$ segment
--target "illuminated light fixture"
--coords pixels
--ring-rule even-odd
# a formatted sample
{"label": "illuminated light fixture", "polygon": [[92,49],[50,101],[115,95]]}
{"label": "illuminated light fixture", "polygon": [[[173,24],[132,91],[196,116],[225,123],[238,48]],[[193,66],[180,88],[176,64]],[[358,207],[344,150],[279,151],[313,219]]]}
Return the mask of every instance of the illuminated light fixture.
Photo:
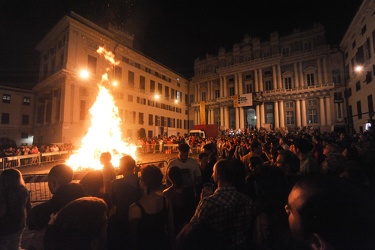
{"label": "illuminated light fixture", "polygon": [[254,115],[254,119],[257,119],[256,115],[255,117]]}
{"label": "illuminated light fixture", "polygon": [[177,105],[178,101],[177,98],[176,100],[175,98],[174,103],[176,103]]}
{"label": "illuminated light fixture", "polygon": [[118,82],[117,81],[113,81],[112,84],[114,86],[118,86]]}
{"label": "illuminated light fixture", "polygon": [[160,96],[159,94],[155,94],[154,98],[157,100],[161,97]]}
{"label": "illuminated light fixture", "polygon": [[364,69],[363,68],[362,66],[356,66],[355,69],[355,71],[359,73],[360,72]]}
{"label": "illuminated light fixture", "polygon": [[88,79],[90,74],[89,75],[89,71],[85,70],[81,70],[79,73],[80,78],[84,79]]}

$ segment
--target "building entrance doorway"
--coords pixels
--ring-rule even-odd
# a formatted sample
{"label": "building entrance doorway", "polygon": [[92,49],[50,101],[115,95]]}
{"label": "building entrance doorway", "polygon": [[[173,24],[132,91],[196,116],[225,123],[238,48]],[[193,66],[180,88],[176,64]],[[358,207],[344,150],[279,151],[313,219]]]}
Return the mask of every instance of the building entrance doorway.
{"label": "building entrance doorway", "polygon": [[255,110],[252,108],[250,108],[246,110],[246,124],[247,128],[252,129],[254,129],[256,126],[256,119],[257,119]]}

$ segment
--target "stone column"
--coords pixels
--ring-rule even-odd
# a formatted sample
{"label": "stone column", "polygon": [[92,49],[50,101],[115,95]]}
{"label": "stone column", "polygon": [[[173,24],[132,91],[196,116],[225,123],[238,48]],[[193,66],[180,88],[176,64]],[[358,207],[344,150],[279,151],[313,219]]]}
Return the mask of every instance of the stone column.
{"label": "stone column", "polygon": [[259,129],[261,125],[260,124],[260,115],[261,117],[260,110],[260,105],[256,105],[256,125],[257,129]]}
{"label": "stone column", "polygon": [[225,127],[225,123],[224,112],[224,107],[220,107],[220,126],[221,126]]}
{"label": "stone column", "polygon": [[238,107],[236,108],[235,109],[235,127],[236,125],[235,129],[237,130],[240,126],[239,122],[240,118],[239,109]]}
{"label": "stone column", "polygon": [[199,83],[195,84],[195,99],[194,97],[195,101],[195,102],[199,102],[200,101],[199,88]]}
{"label": "stone column", "polygon": [[317,60],[318,71],[317,72],[318,79],[317,80],[317,85],[321,85],[322,83],[322,70],[321,66],[320,59],[319,57]]}
{"label": "stone column", "polygon": [[245,117],[244,112],[245,112],[243,107],[241,107],[239,108],[240,122],[240,127],[242,131],[245,129]]}
{"label": "stone column", "polygon": [[260,109],[261,116],[260,119],[260,123],[262,127],[265,122],[265,116],[264,107],[264,103],[262,103]]}
{"label": "stone column", "polygon": [[276,90],[277,88],[277,78],[276,65],[274,65],[272,66],[272,70],[273,78],[272,76],[273,84],[273,89]]}
{"label": "stone column", "polygon": [[238,94],[243,94],[243,83],[242,74],[240,73],[238,73],[238,85],[239,83],[238,90]]}
{"label": "stone column", "polygon": [[326,115],[326,124],[329,126],[333,125],[332,124],[331,112],[330,103],[330,98],[328,95],[325,99],[326,109],[327,110]]}
{"label": "stone column", "polygon": [[296,125],[297,127],[301,127],[302,123],[301,125],[301,107],[300,100],[296,100],[295,105],[296,103]]}
{"label": "stone column", "polygon": [[234,75],[234,94],[237,95],[238,93],[238,77],[236,73]]}
{"label": "stone column", "polygon": [[259,83],[258,74],[257,70],[254,70],[254,80],[255,88],[255,92],[259,92],[260,91],[259,88],[260,90]]}
{"label": "stone column", "polygon": [[283,87],[283,81],[281,72],[281,68],[280,64],[277,64],[278,81],[279,85],[278,83],[279,89],[282,89]]}
{"label": "stone column", "polygon": [[224,114],[225,124],[226,128],[230,128],[229,119],[229,109],[228,107],[224,107]]}
{"label": "stone column", "polygon": [[262,73],[262,69],[259,69],[259,91],[263,91],[263,82]]}
{"label": "stone column", "polygon": [[195,113],[194,124],[200,124],[200,121],[199,123],[200,119],[200,115],[199,110],[195,110]]}
{"label": "stone column", "polygon": [[224,95],[224,77],[221,76],[220,79],[220,97],[223,97]]}
{"label": "stone column", "polygon": [[211,124],[215,124],[215,110],[213,109],[211,109]]}
{"label": "stone column", "polygon": [[303,99],[301,101],[301,112],[302,120],[302,124],[303,128],[305,126],[307,126],[307,122],[306,109],[306,101],[307,100]]}
{"label": "stone column", "polygon": [[327,67],[326,57],[323,57],[323,84],[329,83],[328,82]]}
{"label": "stone column", "polygon": [[228,95],[228,91],[227,80],[227,76],[224,76],[224,83],[223,87],[224,87],[223,91],[224,93],[223,97],[227,97]]}
{"label": "stone column", "polygon": [[305,82],[304,80],[304,76],[302,66],[302,62],[299,62],[299,75],[300,77],[299,86],[301,86],[301,87],[305,86],[304,82]]}
{"label": "stone column", "polygon": [[320,97],[319,99],[320,103],[320,124],[321,126],[325,126],[326,124],[326,120],[324,104],[324,97]]}
{"label": "stone column", "polygon": [[275,101],[274,104],[274,119],[275,125],[274,123],[274,128],[278,128],[280,127],[279,120],[279,108],[278,101]]}
{"label": "stone column", "polygon": [[297,63],[294,63],[294,78],[293,76],[294,87],[299,87],[299,76],[298,72]]}
{"label": "stone column", "polygon": [[285,128],[285,122],[284,109],[283,102],[281,99],[279,102],[279,108],[280,120],[279,124],[280,122],[280,127],[283,128]]}

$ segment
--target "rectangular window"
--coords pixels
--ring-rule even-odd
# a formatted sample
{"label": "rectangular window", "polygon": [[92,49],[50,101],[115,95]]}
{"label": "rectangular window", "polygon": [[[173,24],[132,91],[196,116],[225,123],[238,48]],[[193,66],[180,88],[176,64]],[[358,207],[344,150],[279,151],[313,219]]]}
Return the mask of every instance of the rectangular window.
{"label": "rectangular window", "polygon": [[189,97],[190,103],[189,101],[190,104],[194,103],[194,95],[190,95]]}
{"label": "rectangular window", "polygon": [[86,111],[87,113],[86,106],[86,102],[85,100],[81,100],[80,103],[80,114],[79,112],[80,116],[79,115],[80,119],[81,120],[85,120],[86,116]]}
{"label": "rectangular window", "polygon": [[341,83],[341,76],[340,69],[334,69],[333,71],[332,69],[332,74],[333,82],[337,84]]}
{"label": "rectangular window", "polygon": [[230,96],[234,96],[235,95],[235,91],[234,86],[230,86],[232,87],[229,87],[229,94]]}
{"label": "rectangular window", "polygon": [[136,118],[136,111],[132,111],[131,114],[132,112],[132,123],[135,124]]}
{"label": "rectangular window", "polygon": [[28,137],[28,133],[26,132],[21,132],[21,138],[23,139],[27,139]]}
{"label": "rectangular window", "polygon": [[115,66],[114,70],[115,72],[115,80],[119,81],[120,83],[122,80],[122,68],[118,66]]}
{"label": "rectangular window", "polygon": [[63,52],[60,56],[60,60],[59,67],[60,69],[63,68],[64,64],[64,56]]}
{"label": "rectangular window", "polygon": [[362,28],[361,33],[361,35],[364,35],[367,29],[366,25],[365,24]]}
{"label": "rectangular window", "polygon": [[206,101],[206,92],[202,92],[201,95],[201,101]]}
{"label": "rectangular window", "polygon": [[294,112],[292,111],[286,111],[286,124],[289,125],[293,125],[294,123]]}
{"label": "rectangular window", "polygon": [[96,74],[97,62],[97,58],[93,56],[89,55],[88,56],[88,64],[87,64],[88,66],[87,67],[91,74]]}
{"label": "rectangular window", "polygon": [[3,103],[10,103],[11,101],[11,95],[9,94],[3,94]]}
{"label": "rectangular window", "polygon": [[372,94],[367,97],[368,102],[368,106],[369,114],[371,117],[374,112],[373,101]]}
{"label": "rectangular window", "polygon": [[219,89],[215,89],[214,94],[215,92],[215,99],[221,98],[220,97],[220,90]]}
{"label": "rectangular window", "polygon": [[160,83],[158,83],[158,93],[161,94],[162,94],[162,84]]}
{"label": "rectangular window", "polygon": [[140,111],[139,115],[138,119],[139,117],[138,122],[141,126],[142,125],[144,124],[144,113],[141,113]]}
{"label": "rectangular window", "polygon": [[140,89],[141,91],[145,91],[145,77],[144,76],[140,76]]}
{"label": "rectangular window", "polygon": [[22,125],[29,125],[29,115],[22,115]]}
{"label": "rectangular window", "polygon": [[285,102],[285,107],[288,108],[293,108],[294,107],[294,103],[292,102]]}
{"label": "rectangular window", "polygon": [[252,84],[250,83],[251,84],[247,84],[245,85],[246,91],[246,93],[252,93],[253,92],[252,88]]}
{"label": "rectangular window", "polygon": [[169,87],[167,86],[165,86],[165,97],[168,98],[169,98],[170,93],[169,92]]}
{"label": "rectangular window", "polygon": [[317,104],[317,100],[315,99],[309,99],[308,102],[308,106],[316,106]]}
{"label": "rectangular window", "polygon": [[133,95],[128,95],[128,102],[133,102]]}
{"label": "rectangular window", "polygon": [[306,78],[307,86],[311,86],[315,85],[315,83],[314,74],[306,74]]}
{"label": "rectangular window", "polygon": [[160,126],[160,116],[155,115],[155,124],[156,126]]}
{"label": "rectangular window", "polygon": [[362,114],[361,101],[357,101],[357,109],[358,119],[362,119]]}
{"label": "rectangular window", "polygon": [[10,118],[10,114],[8,113],[2,113],[1,120],[1,124],[9,124]]}
{"label": "rectangular window", "polygon": [[315,109],[308,109],[308,122],[309,124],[316,123],[317,123],[317,110]]}
{"label": "rectangular window", "polygon": [[155,81],[154,80],[150,80],[150,92],[153,93],[155,92]]}
{"label": "rectangular window", "polygon": [[273,89],[273,85],[271,80],[267,80],[264,82],[265,88],[265,90],[268,91]]}
{"label": "rectangular window", "polygon": [[175,99],[176,97],[176,93],[174,89],[172,87],[171,90],[171,99]]}
{"label": "rectangular window", "polygon": [[285,89],[292,89],[292,78],[290,77],[285,77],[284,80]]}
{"label": "rectangular window", "polygon": [[128,71],[128,86],[133,88],[134,86],[134,72],[130,71]]}
{"label": "rectangular window", "polygon": [[357,81],[356,84],[356,91],[359,91],[361,88],[360,81]]}
{"label": "rectangular window", "polygon": [[176,91],[176,99],[180,102],[184,101],[182,99],[182,92],[178,91]]}
{"label": "rectangular window", "polygon": [[153,120],[153,114],[149,114],[149,120],[148,124],[150,125],[154,125]]}
{"label": "rectangular window", "polygon": [[23,105],[30,105],[30,97],[24,97],[23,100]]}

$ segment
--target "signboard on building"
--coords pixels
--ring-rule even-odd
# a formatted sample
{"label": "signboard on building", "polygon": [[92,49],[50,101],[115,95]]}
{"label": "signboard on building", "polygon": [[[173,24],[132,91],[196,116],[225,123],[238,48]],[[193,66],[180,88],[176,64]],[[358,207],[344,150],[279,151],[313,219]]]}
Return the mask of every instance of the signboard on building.
{"label": "signboard on building", "polygon": [[247,93],[249,94],[245,94],[237,95],[233,96],[233,106],[236,107],[252,106],[253,104],[253,102],[252,93]]}

